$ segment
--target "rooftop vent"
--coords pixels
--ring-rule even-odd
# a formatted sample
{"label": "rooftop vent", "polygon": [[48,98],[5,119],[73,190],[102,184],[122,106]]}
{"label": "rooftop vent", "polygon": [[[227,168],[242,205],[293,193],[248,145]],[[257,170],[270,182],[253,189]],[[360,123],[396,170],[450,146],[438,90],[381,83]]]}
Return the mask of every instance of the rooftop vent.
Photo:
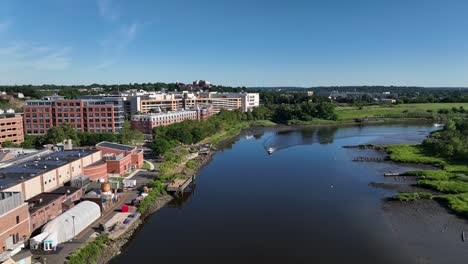
{"label": "rooftop vent", "polygon": [[45,165],[42,167],[45,169],[47,169],[47,166]]}

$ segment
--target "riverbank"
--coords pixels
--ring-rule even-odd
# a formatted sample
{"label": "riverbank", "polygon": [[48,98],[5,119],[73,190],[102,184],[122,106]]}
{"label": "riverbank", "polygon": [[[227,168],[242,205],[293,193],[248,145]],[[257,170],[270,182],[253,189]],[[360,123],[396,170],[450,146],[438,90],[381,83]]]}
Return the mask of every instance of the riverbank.
{"label": "riverbank", "polygon": [[[215,149],[220,149],[227,145],[232,143],[241,137],[248,135],[254,135],[261,134],[267,132],[274,131],[276,132],[298,130],[306,126],[296,126],[276,125],[274,126],[259,127],[257,126],[250,126],[240,129],[236,127],[228,131],[224,131],[218,135],[214,136],[215,141],[210,141],[207,139],[204,143],[212,142],[216,143]],[[202,168],[210,162],[212,158],[217,152],[216,150],[210,152],[210,154],[206,156],[200,156],[196,167],[192,169],[183,167],[181,174],[186,177],[190,177],[198,174]],[[121,245],[117,243],[117,245],[113,250],[115,256],[123,249],[129,240]],[[315,125],[309,125],[308,127],[315,127]],[[323,125],[320,125],[316,127],[323,127]],[[356,123],[351,125],[357,125]],[[99,263],[105,263],[104,261]],[[345,125],[350,126],[351,124]]]}
{"label": "riverbank", "polygon": [[[156,197],[149,207],[142,216],[140,220],[134,223],[123,236],[118,239],[114,241],[110,241],[106,244],[107,246],[101,253],[101,254],[96,262],[98,264],[103,264],[111,262],[113,258],[119,255],[125,248],[131,240],[136,233],[143,227],[147,219],[152,215],[161,209],[174,200],[173,196],[169,194],[163,194]],[[181,173],[187,178],[195,176],[210,162],[213,156],[217,152],[213,151],[209,153],[209,154],[197,157],[197,163],[196,167],[192,168],[187,168]]]}
{"label": "riverbank", "polygon": [[415,259],[416,263],[466,263],[468,256],[467,244],[462,241],[461,235],[464,230],[468,235],[468,224],[466,219],[460,218],[450,213],[436,201],[432,200],[417,200],[412,202],[387,201],[382,204],[384,214],[392,233],[387,235],[394,237],[398,242],[404,246],[410,256]]}

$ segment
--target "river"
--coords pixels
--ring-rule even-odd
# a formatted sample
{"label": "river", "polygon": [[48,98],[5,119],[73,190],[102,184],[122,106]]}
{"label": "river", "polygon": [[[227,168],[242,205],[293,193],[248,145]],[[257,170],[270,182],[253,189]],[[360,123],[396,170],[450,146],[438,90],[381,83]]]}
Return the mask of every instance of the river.
{"label": "river", "polygon": [[[118,258],[114,259],[113,263],[153,262],[158,263],[405,263],[412,263],[411,253],[392,234],[382,209],[382,199],[391,195],[394,191],[371,187],[368,183],[392,181],[383,177],[384,172],[400,172],[413,168],[409,166],[403,167],[392,163],[352,162],[354,156],[380,155],[372,150],[347,149],[342,146],[375,143],[381,144],[420,143],[434,128],[429,125],[375,125],[377,126],[307,128],[284,132],[268,131],[259,135],[244,133],[242,137],[216,154],[211,162],[198,175],[195,187],[181,199],[176,200],[150,217]],[[279,149],[270,156],[266,152],[268,146]]]}

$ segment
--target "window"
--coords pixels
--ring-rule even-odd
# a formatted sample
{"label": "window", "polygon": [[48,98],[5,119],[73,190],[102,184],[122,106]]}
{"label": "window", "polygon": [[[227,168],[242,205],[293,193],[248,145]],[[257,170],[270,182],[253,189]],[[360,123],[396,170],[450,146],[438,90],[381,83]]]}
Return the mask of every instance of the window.
{"label": "window", "polygon": [[20,220],[20,217],[18,216],[16,216],[16,224],[19,224]]}

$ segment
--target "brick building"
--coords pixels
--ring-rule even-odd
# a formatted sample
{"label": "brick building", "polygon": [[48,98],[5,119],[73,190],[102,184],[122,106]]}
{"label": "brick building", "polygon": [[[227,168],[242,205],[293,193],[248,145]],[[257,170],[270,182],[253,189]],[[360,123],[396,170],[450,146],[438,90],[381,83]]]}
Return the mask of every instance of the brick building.
{"label": "brick building", "polygon": [[97,99],[84,99],[68,100],[58,96],[45,98],[42,100],[32,100],[26,101],[23,107],[24,117],[24,129],[26,134],[45,134],[49,128],[67,123],[71,125],[76,129],[81,132],[85,131],[90,132],[119,132],[123,126],[125,116],[122,99],[113,97]]}
{"label": "brick building", "polygon": [[15,250],[16,248],[24,246],[24,242],[31,236],[28,207],[27,203],[25,203],[20,192],[0,192],[0,253],[2,254],[2,258],[10,251]]}
{"label": "brick building", "polygon": [[129,146],[124,145],[115,143],[107,142],[102,142],[96,145],[96,149],[102,151],[103,160],[105,160],[107,168],[107,173],[112,174],[123,175],[135,169],[139,169],[144,165],[143,150],[138,150],[137,147]]}
{"label": "brick building", "polygon": [[6,141],[10,141],[16,144],[20,144],[24,141],[23,126],[23,119],[20,114],[10,113],[1,113],[4,111],[0,111],[0,145]]}
{"label": "brick building", "polygon": [[47,222],[61,214],[65,211],[73,207],[74,203],[77,201],[79,201],[83,194],[82,188],[68,187],[60,187],[56,189],[46,193],[42,193],[26,201],[28,204],[29,209],[30,217],[31,232],[39,228]]}

